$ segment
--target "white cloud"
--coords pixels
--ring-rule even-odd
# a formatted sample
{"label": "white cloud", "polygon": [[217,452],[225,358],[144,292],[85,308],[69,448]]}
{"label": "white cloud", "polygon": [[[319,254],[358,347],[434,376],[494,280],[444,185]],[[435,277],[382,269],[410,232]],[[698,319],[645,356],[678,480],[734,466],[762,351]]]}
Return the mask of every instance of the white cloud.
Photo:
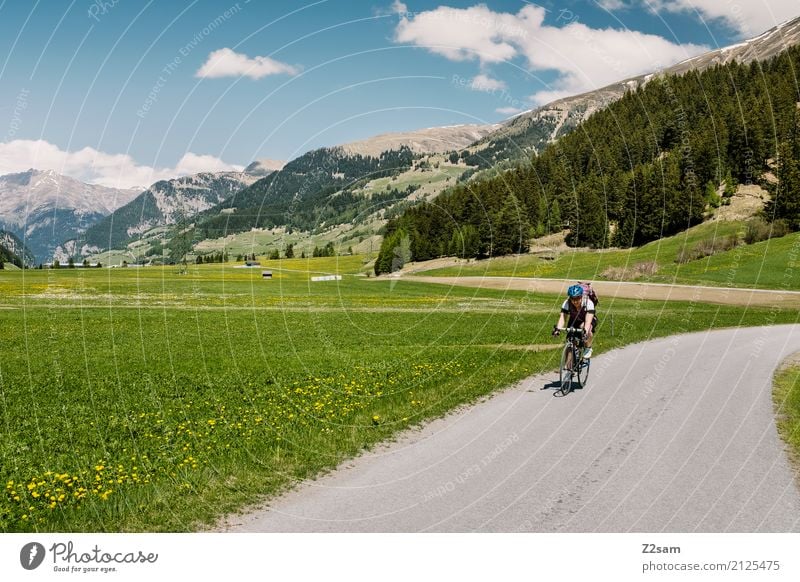
{"label": "white cloud", "polygon": [[204,155],[187,152],[183,156],[179,161],[175,168],[170,170],[161,170],[171,172],[175,175],[188,175],[206,172],[242,171],[244,166],[231,165],[212,155]]}
{"label": "white cloud", "polygon": [[532,104],[544,104],[554,99],[599,88],[620,80],[673,64],[706,51],[708,47],[692,44],[675,44],[659,36],[626,29],[593,29],[574,18],[560,28],[544,24],[545,8],[527,4],[515,14],[493,12],[483,4],[465,9],[444,7],[402,18],[396,29],[395,42],[417,45],[454,61],[477,60],[483,66],[524,56],[531,71],[555,70],[560,74],[552,86],[531,96]]}
{"label": "white cloud", "polygon": [[451,60],[462,61],[476,59],[483,63],[496,63],[512,59],[516,54],[518,49],[508,40],[516,35],[524,33],[514,15],[495,13],[483,4],[465,9],[441,7],[411,16],[403,15],[396,29],[395,40],[400,43],[407,43],[424,47]]}
{"label": "white cloud", "polygon": [[599,88],[629,77],[654,71],[707,51],[709,47],[693,44],[677,45],[661,37],[630,30],[604,29],[593,29],[579,22],[574,22],[563,28],[543,27],[537,34],[539,42],[520,47],[533,69],[557,68],[562,74],[550,90],[538,93],[533,97],[534,103],[543,104],[558,98]]}
{"label": "white cloud", "polygon": [[484,74],[480,74],[473,78],[470,87],[473,90],[490,92],[500,90],[507,88],[507,84],[503,81],[494,79]]}
{"label": "white cloud", "polygon": [[610,11],[617,10],[628,7],[623,0],[596,0],[598,5],[603,8]]}
{"label": "white cloud", "polygon": [[700,0],[639,0],[639,2],[657,11],[684,12],[699,13],[703,18],[722,20],[733,29],[739,32],[742,37],[753,37],[787,20],[800,16],[800,2],[796,0],[744,0],[740,1]]}
{"label": "white cloud", "polygon": [[57,146],[43,140],[15,140],[10,142],[0,142],[0,175],[25,171],[31,168],[42,170],[52,170],[85,182],[118,188],[144,188],[157,181],[207,171],[241,171],[243,167],[226,163],[218,158],[208,155],[199,155],[187,151],[174,168],[155,168],[138,164],[129,154],[110,154],[88,147],[72,152],[62,150]]}
{"label": "white cloud", "polygon": [[499,108],[494,111],[501,114],[510,116],[518,114],[523,112],[523,110],[518,108],[512,107],[502,107],[504,108]]}
{"label": "white cloud", "polygon": [[251,58],[243,54],[239,54],[229,48],[223,48],[210,53],[206,61],[196,73],[195,76],[201,78],[214,78],[247,76],[253,79],[259,79],[266,76],[279,74],[298,75],[299,69],[295,67],[275,60],[269,57],[259,56]]}
{"label": "white cloud", "polygon": [[404,14],[408,12],[407,5],[399,0],[394,0],[391,10],[395,13],[400,14]]}

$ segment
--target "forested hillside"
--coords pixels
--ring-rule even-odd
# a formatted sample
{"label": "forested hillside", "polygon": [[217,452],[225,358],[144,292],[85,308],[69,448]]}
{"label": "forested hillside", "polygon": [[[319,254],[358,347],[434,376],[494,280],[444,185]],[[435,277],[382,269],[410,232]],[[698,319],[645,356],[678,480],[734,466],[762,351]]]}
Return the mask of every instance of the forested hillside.
{"label": "forested hillside", "polygon": [[[737,184],[764,182],[774,197],[767,207],[767,219],[784,221],[791,229],[800,229],[800,122],[797,74],[800,69],[800,48],[794,47],[767,61],[745,65],[733,63],[679,76],[658,77],[587,119],[577,129],[519,167],[488,180],[460,185],[438,197],[434,202],[412,208],[389,223],[375,271],[389,272],[406,245],[411,259],[424,260],[443,255],[492,256],[525,251],[531,236],[569,229],[568,244],[598,248],[635,246],[676,233],[702,221],[706,206],[724,203],[717,193],[721,184],[729,194]],[[767,184],[762,177],[769,171],[778,178]]]}
{"label": "forested hillside", "polygon": [[[397,174],[410,168],[416,155],[408,148],[404,147],[399,150],[384,152],[378,157],[347,154],[342,148],[325,148],[312,151],[287,163],[283,169],[260,180],[213,208],[199,215],[197,225],[199,238],[213,238],[256,228],[268,228],[283,225],[302,230],[312,230],[322,224],[348,222],[363,209],[380,201],[375,198],[367,199],[351,193],[365,181]],[[398,197],[398,192],[388,192],[381,196]]]}
{"label": "forested hillside", "polygon": [[87,230],[83,238],[85,243],[90,246],[102,249],[119,247],[132,236],[129,230],[131,225],[145,224],[149,225],[158,223],[163,217],[155,198],[150,191],[145,191],[139,196]]}

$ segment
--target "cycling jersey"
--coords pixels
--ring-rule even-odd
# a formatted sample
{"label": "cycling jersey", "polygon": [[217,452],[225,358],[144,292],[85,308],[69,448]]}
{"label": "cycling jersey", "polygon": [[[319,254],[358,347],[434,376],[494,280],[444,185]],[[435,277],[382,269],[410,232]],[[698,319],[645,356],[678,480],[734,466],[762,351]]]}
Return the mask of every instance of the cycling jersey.
{"label": "cycling jersey", "polygon": [[[568,298],[562,305],[561,312],[567,316],[567,327],[579,328],[585,323],[586,315],[590,313],[596,315],[595,304],[589,299],[587,297],[578,309],[574,308]],[[597,317],[594,316],[592,322],[592,331],[593,333],[596,326]]]}

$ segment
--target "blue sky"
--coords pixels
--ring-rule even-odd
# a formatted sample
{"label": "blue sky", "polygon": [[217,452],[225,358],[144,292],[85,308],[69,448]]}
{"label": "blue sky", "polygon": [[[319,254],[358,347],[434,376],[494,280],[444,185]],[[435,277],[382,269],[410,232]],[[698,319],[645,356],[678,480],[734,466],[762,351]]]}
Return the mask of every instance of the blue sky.
{"label": "blue sky", "polygon": [[466,123],[493,123],[562,95],[581,92],[750,37],[800,13],[798,0],[650,0],[433,2],[412,0],[287,2],[189,0],[185,2],[116,0],[30,1],[0,0],[0,174],[32,167],[55,170],[88,181],[122,186],[143,185],[170,175],[238,167],[260,158],[287,160],[315,147],[348,142],[387,132]]}

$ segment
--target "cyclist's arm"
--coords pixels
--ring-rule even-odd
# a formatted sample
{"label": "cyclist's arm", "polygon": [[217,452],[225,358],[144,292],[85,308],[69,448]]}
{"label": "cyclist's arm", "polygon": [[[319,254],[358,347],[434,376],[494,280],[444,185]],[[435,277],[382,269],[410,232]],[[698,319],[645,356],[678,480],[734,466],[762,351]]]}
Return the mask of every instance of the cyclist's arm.
{"label": "cyclist's arm", "polygon": [[591,337],[593,335],[592,330],[592,323],[595,316],[595,305],[591,300],[587,298],[586,304],[586,308],[585,323],[584,328],[586,331],[588,337]]}
{"label": "cyclist's arm", "polygon": [[588,336],[592,336],[592,321],[594,317],[594,313],[587,313],[585,319],[584,328]]}
{"label": "cyclist's arm", "polygon": [[565,319],[569,312],[568,303],[566,299],[562,305],[558,323],[556,328],[562,329],[565,327],[566,319]]}

